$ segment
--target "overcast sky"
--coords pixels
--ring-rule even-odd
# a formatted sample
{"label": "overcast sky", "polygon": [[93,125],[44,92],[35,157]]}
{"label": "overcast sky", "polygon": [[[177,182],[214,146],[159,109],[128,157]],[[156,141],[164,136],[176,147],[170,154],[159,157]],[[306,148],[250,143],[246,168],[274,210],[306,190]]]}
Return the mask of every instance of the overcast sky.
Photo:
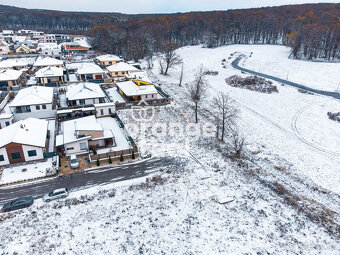
{"label": "overcast sky", "polygon": [[334,3],[340,3],[340,0],[96,0],[98,1],[90,0],[0,0],[0,4],[10,5],[19,7],[39,9],[48,9],[70,11],[87,11],[110,12],[135,13],[172,13],[177,12],[200,11],[223,10],[241,8],[246,8],[283,5],[292,4],[315,3],[323,2]]}

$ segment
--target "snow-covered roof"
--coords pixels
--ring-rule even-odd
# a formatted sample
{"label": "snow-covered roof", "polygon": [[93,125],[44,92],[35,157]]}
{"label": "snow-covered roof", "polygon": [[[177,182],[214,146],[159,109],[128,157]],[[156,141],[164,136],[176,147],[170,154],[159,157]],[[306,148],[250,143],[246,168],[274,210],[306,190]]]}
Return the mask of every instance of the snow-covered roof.
{"label": "snow-covered roof", "polygon": [[130,79],[138,80],[143,81],[148,83],[152,83],[152,82],[148,76],[146,72],[142,71],[138,71],[140,72],[133,72],[126,75],[124,76]]}
{"label": "snow-covered roof", "polygon": [[56,67],[52,66],[48,66],[41,69],[36,72],[35,77],[39,78],[46,77],[52,77],[63,76],[63,69],[61,68]]}
{"label": "snow-covered roof", "polygon": [[9,119],[13,117],[13,114],[9,114],[5,113],[0,115],[0,119]]}
{"label": "snow-covered roof", "polygon": [[93,63],[81,63],[80,67],[78,68],[77,72],[79,75],[84,74],[92,74],[105,73],[99,66]]}
{"label": "snow-covered roof", "polygon": [[19,78],[22,74],[22,72],[20,71],[8,69],[3,69],[5,70],[0,70],[0,81],[11,81],[19,79]]}
{"label": "snow-covered roof", "polygon": [[76,119],[63,122],[62,123],[62,127],[63,133],[61,136],[57,137],[57,141],[56,146],[61,146],[59,145],[67,144],[81,140],[87,140],[92,138],[90,136],[82,137],[77,138],[76,133],[76,131],[104,131],[102,125],[98,123],[96,117],[93,115],[90,116]]}
{"label": "snow-covered roof", "polygon": [[20,67],[24,67],[28,65],[28,61],[27,60],[23,60],[19,58],[20,59],[7,59],[0,62],[0,69],[3,68],[7,68]]}
{"label": "snow-covered roof", "polygon": [[54,88],[33,86],[34,87],[31,87],[19,90],[19,91],[10,105],[12,107],[30,105],[51,104],[53,101],[53,89]]}
{"label": "snow-covered roof", "polygon": [[139,85],[141,86],[136,85],[133,81],[127,81],[125,82],[121,82],[117,83],[117,86],[123,91],[126,96],[135,96],[152,94],[156,94],[158,93],[154,85]]}
{"label": "snow-covered roof", "polygon": [[61,47],[56,43],[38,43],[37,49],[61,49]]}
{"label": "snow-covered roof", "polygon": [[0,147],[3,147],[11,143],[23,144],[32,146],[41,147],[45,147],[46,137],[48,125],[48,121],[34,118],[31,117],[24,120],[19,121],[15,123],[0,130]]}
{"label": "snow-covered roof", "polygon": [[107,67],[107,70],[110,72],[114,72],[127,71],[136,72],[140,71],[140,70],[133,66],[124,62],[120,62],[118,63]]}
{"label": "snow-covered roof", "polygon": [[121,61],[124,60],[119,57],[115,55],[106,54],[106,55],[97,56],[96,59],[100,61]]}
{"label": "snow-covered roof", "polygon": [[53,58],[49,57],[39,57],[36,61],[33,66],[56,66],[63,65],[63,61]]}
{"label": "snow-covered roof", "polygon": [[99,84],[93,83],[84,82],[82,83],[75,84],[69,85],[67,87],[66,98],[69,100],[92,99],[90,98],[101,98],[105,97],[105,95]]}

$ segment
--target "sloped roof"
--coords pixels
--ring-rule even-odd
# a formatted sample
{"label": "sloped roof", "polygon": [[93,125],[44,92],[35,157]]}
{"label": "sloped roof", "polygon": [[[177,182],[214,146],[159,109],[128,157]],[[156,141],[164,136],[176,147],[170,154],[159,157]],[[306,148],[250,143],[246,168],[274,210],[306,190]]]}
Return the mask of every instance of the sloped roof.
{"label": "sloped roof", "polygon": [[39,147],[45,147],[46,138],[48,125],[48,121],[34,118],[27,118],[27,119],[19,121],[15,123],[0,130],[0,147],[3,147],[11,143],[16,143]]}
{"label": "sloped roof", "polygon": [[63,69],[61,68],[56,67],[52,66],[48,66],[41,69],[36,72],[35,77],[39,78],[44,77],[52,77],[63,76]]}
{"label": "sloped roof", "polygon": [[53,58],[49,57],[39,57],[36,61],[33,66],[50,66],[63,65],[63,61]]}
{"label": "sloped roof", "polygon": [[101,98],[105,97],[105,95],[99,84],[93,83],[84,82],[84,83],[73,84],[67,86],[66,98],[69,100],[89,99],[96,98]]}
{"label": "sloped roof", "polygon": [[21,67],[28,66],[29,63],[28,62],[25,58],[25,60],[17,59],[7,59],[0,62],[0,68],[4,68]]}
{"label": "sloped roof", "polygon": [[22,74],[22,72],[20,71],[8,69],[3,69],[5,70],[0,70],[0,81],[10,81],[17,80]]}
{"label": "sloped roof", "polygon": [[84,74],[90,74],[105,73],[99,66],[93,63],[82,63],[78,69],[77,72],[79,75]]}
{"label": "sloped roof", "polygon": [[117,83],[117,86],[123,91],[126,96],[135,96],[151,94],[156,94],[158,93],[154,85],[139,85],[141,86],[136,85],[133,81],[127,81],[125,82],[121,82]]}
{"label": "sloped roof", "polygon": [[105,55],[97,56],[96,59],[100,61],[118,61],[122,60],[121,58],[115,55],[107,54]]}
{"label": "sloped roof", "polygon": [[19,91],[10,105],[12,107],[29,105],[46,104],[51,104],[53,101],[53,89],[54,88],[33,86],[28,88],[22,89]]}
{"label": "sloped roof", "polygon": [[128,71],[139,72],[140,70],[133,66],[124,62],[120,62],[118,63],[107,67],[107,69],[110,73],[111,72]]}

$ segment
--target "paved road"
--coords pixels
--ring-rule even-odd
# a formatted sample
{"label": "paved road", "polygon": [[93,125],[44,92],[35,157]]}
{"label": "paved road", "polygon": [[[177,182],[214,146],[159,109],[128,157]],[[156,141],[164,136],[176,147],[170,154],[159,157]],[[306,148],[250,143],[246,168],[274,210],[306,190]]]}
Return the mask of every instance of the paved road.
{"label": "paved road", "polygon": [[239,62],[241,61],[244,56],[242,55],[237,58],[231,63],[232,67],[241,71],[256,75],[257,76],[276,81],[296,88],[301,89],[312,92],[313,93],[321,95],[326,96],[332,97],[336,99],[340,99],[340,93],[336,92],[326,91],[314,89],[306,86],[289,81],[280,78],[250,70],[239,66]]}
{"label": "paved road", "polygon": [[94,170],[51,178],[40,181],[11,186],[0,188],[0,206],[10,200],[23,196],[32,196],[35,198],[40,198],[45,194],[55,189],[66,187],[72,191],[84,189],[89,187],[122,181],[147,176],[161,170],[167,170],[178,171],[180,167],[186,164],[190,160],[185,158],[165,157],[158,157],[137,163]]}

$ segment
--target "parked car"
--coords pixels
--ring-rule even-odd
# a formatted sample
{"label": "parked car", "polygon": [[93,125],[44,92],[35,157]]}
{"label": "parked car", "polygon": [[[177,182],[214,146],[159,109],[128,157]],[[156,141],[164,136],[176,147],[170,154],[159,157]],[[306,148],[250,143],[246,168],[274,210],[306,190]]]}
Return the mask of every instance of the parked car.
{"label": "parked car", "polygon": [[73,169],[79,168],[79,162],[76,155],[71,155],[70,158],[70,167]]}
{"label": "parked car", "polygon": [[2,212],[7,212],[24,208],[28,207],[32,205],[34,201],[33,197],[29,196],[25,197],[18,198],[5,204],[2,209],[4,211]]}
{"label": "parked car", "polygon": [[62,189],[57,189],[52,191],[49,193],[44,195],[42,199],[43,199],[44,202],[50,202],[51,200],[55,200],[61,198],[66,198],[68,196],[69,192],[67,188],[60,188]]}

